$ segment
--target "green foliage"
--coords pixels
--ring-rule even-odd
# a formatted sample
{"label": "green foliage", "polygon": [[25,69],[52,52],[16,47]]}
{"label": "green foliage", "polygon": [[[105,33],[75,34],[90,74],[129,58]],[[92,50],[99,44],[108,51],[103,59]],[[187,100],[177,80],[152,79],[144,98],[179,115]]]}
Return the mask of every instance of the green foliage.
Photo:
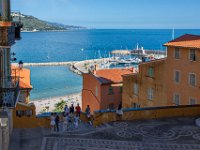
{"label": "green foliage", "polygon": [[63,100],[61,100],[61,101],[55,104],[55,107],[54,112],[63,112],[66,102]]}
{"label": "green foliage", "polygon": [[[64,25],[62,24],[57,23],[53,23],[41,20],[35,17],[22,14],[23,17],[21,17],[21,21],[23,24],[23,30],[28,31],[33,31],[35,29],[40,31],[44,31],[59,30],[57,31],[61,30],[78,29],[83,29],[83,27],[75,26]],[[19,20],[18,17],[12,17],[14,21],[15,20]]]}

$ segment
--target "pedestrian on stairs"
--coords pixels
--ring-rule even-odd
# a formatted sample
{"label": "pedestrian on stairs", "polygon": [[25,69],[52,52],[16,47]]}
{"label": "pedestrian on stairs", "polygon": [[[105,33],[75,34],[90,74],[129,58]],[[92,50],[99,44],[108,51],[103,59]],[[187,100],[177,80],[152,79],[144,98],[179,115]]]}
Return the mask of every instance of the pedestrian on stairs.
{"label": "pedestrian on stairs", "polygon": [[74,107],[72,103],[70,109],[70,114],[74,114]]}
{"label": "pedestrian on stairs", "polygon": [[52,134],[55,128],[55,117],[54,113],[51,113],[50,120],[51,120],[50,123],[51,128],[51,132]]}
{"label": "pedestrian on stairs", "polygon": [[76,116],[80,118],[81,108],[79,105],[79,102],[75,108],[76,110]]}
{"label": "pedestrian on stairs", "polygon": [[117,115],[120,121],[122,118],[123,112],[122,105],[121,102],[118,106],[117,110],[116,111],[116,112]]}
{"label": "pedestrian on stairs", "polygon": [[78,128],[79,122],[79,116],[76,114],[74,118],[74,124],[75,128]]}
{"label": "pedestrian on stairs", "polygon": [[68,115],[69,113],[69,108],[67,104],[66,103],[64,110],[65,114]]}
{"label": "pedestrian on stairs", "polygon": [[56,112],[55,116],[56,114],[55,121],[55,125],[56,129],[55,129],[58,133],[59,131],[59,119],[60,121],[58,114]]}
{"label": "pedestrian on stairs", "polygon": [[63,132],[67,130],[66,129],[68,128],[68,115],[64,113],[63,114]]}
{"label": "pedestrian on stairs", "polygon": [[92,124],[91,117],[91,113],[90,106],[88,104],[87,107],[85,111],[86,113],[87,119],[88,117],[88,122],[91,126]]}

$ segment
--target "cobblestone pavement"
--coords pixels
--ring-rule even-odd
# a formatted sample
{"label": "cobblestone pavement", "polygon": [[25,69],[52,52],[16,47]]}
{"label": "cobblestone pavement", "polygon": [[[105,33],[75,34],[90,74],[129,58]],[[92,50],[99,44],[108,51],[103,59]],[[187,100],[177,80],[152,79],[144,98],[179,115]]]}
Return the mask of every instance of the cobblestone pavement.
{"label": "cobblestone pavement", "polygon": [[[195,118],[176,118],[172,119],[147,120],[137,121],[130,121],[112,122],[97,128],[89,127],[88,125],[84,125],[80,126],[77,130],[70,130],[58,133],[51,134],[46,131],[42,136],[40,143],[41,147],[41,150],[98,150],[115,150],[119,149],[128,150],[177,150],[200,150],[200,128],[195,125]],[[19,137],[18,141],[24,142],[31,143],[31,138],[23,137],[14,135],[14,137]],[[23,148],[19,149],[22,150],[31,149],[29,145],[28,149],[24,143]],[[23,130],[23,135],[27,135],[26,133],[30,132],[30,128],[28,131]],[[34,131],[31,136],[36,138]],[[15,150],[16,146],[12,149]],[[13,143],[16,145],[17,142]]]}
{"label": "cobblestone pavement", "polygon": [[200,145],[196,144],[179,144],[161,143],[148,143],[136,142],[124,141],[104,140],[90,139],[70,138],[65,138],[45,137],[43,140],[43,145],[41,148],[41,150],[198,150],[200,149]]}

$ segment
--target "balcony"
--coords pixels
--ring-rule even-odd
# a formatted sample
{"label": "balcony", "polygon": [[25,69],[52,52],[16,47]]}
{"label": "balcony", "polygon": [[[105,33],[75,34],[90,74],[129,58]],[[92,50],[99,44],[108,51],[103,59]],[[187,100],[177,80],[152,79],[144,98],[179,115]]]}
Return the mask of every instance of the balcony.
{"label": "balcony", "polygon": [[13,25],[9,26],[4,26],[4,24],[0,24],[0,46],[12,46],[15,42],[15,27]]}
{"label": "balcony", "polygon": [[0,79],[1,84],[2,82],[3,87],[0,87],[0,108],[13,108],[15,107],[18,100],[19,94],[20,94],[19,83],[19,77],[13,76],[12,76],[7,79]]}

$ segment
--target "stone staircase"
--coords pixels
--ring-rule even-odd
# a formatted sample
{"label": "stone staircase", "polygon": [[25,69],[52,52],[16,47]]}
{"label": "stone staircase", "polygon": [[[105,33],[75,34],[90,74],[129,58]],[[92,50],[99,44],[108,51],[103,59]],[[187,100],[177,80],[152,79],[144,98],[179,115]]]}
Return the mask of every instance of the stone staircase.
{"label": "stone staircase", "polygon": [[59,125],[59,132],[55,132],[51,133],[48,135],[46,136],[62,136],[77,135],[78,137],[78,135],[82,136],[80,135],[85,135],[93,133],[107,129],[111,127],[109,124],[103,124],[99,126],[95,127],[94,128],[91,124],[81,121],[80,121],[78,126],[77,129],[73,123],[70,123],[68,127],[65,127],[65,129],[63,129],[64,125],[63,127],[63,122],[60,122]]}

